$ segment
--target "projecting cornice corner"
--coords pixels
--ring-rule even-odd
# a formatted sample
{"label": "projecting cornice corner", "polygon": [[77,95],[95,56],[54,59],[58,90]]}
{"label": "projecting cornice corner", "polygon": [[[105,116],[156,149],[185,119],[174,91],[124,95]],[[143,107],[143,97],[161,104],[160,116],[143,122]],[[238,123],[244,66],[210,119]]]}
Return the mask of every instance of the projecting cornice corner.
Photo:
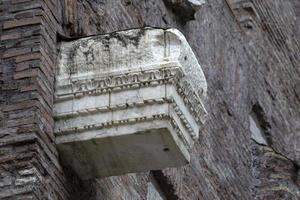
{"label": "projecting cornice corner", "polygon": [[[199,129],[205,121],[206,112],[202,102],[206,97],[207,87],[205,78],[201,68],[191,48],[183,35],[177,29],[160,29],[147,28],[115,32],[110,34],[89,37],[70,42],[61,43],[56,80],[55,107],[54,111],[56,120],[55,131],[58,148],[66,162],[84,179],[166,168],[180,166],[189,162],[189,150],[199,135]],[[93,163],[87,167],[81,163]]]}

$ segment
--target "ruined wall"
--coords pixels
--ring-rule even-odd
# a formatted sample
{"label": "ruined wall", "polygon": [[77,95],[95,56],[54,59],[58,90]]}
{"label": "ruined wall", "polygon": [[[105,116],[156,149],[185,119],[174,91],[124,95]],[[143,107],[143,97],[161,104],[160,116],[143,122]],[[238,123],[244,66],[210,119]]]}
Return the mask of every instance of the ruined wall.
{"label": "ruined wall", "polygon": [[44,1],[40,0],[0,0],[0,7],[0,125],[0,199],[68,199],[70,188],[65,176],[63,170],[58,161],[58,154],[54,142],[53,128],[54,124],[52,116],[53,97],[55,65],[56,59],[56,32],[60,30],[62,21],[61,14],[59,9],[61,1],[51,0]]}
{"label": "ruined wall", "polygon": [[[163,196],[170,199],[300,199],[299,179],[300,151],[300,51],[299,47],[300,1],[293,0],[208,0],[195,15],[196,20],[185,23],[180,19],[181,15],[165,5],[163,0],[1,0],[0,5],[0,33],[1,37],[0,56],[1,60],[0,75],[1,86],[0,101],[0,198],[15,199],[33,198],[38,199],[84,199],[146,199],[149,183],[153,183]],[[174,27],[182,31],[191,45],[205,73],[208,84],[208,99],[205,103],[209,116],[205,126],[201,132],[198,144],[194,147],[191,164],[181,168],[108,178],[81,183],[80,192],[69,198],[70,190],[78,185],[67,179],[57,161],[58,156],[53,143],[52,97],[56,54],[56,41],[89,35],[143,26],[166,27]],[[263,145],[252,139],[249,127],[249,116],[251,112],[256,116],[267,141],[267,145]]]}

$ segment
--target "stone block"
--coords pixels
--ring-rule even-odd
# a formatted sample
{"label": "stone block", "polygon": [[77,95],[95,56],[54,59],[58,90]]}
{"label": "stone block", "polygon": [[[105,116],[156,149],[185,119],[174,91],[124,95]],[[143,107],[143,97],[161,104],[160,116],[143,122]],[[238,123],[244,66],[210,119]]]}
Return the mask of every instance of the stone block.
{"label": "stone block", "polygon": [[204,124],[206,113],[201,101],[206,97],[206,81],[201,68],[184,36],[178,31],[174,29],[159,29],[145,28],[118,32],[106,35],[101,35],[84,38],[70,42],[63,42],[60,47],[60,51],[56,80],[55,104],[54,108],[56,141],[63,163],[74,170],[81,179],[87,179],[153,170],[182,166],[190,161],[189,150],[199,135],[199,128]]}

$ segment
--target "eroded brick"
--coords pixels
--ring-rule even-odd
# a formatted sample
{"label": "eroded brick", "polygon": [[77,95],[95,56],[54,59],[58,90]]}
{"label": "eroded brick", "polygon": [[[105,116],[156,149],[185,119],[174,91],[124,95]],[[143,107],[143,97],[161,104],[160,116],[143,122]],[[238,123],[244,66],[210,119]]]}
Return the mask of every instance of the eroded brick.
{"label": "eroded brick", "polygon": [[20,38],[21,34],[20,36],[20,33],[7,33],[9,34],[1,35],[0,38],[1,41],[10,40],[14,40]]}
{"label": "eroded brick", "polygon": [[3,27],[3,29],[10,29],[12,28],[25,26],[30,25],[40,24],[42,23],[42,19],[39,17],[32,17],[34,18],[29,18],[17,20],[13,20],[4,22]]}
{"label": "eroded brick", "polygon": [[26,69],[28,70],[19,71],[21,72],[16,72],[14,75],[14,79],[18,80],[19,79],[31,77],[35,77],[38,76],[39,72],[39,69]]}

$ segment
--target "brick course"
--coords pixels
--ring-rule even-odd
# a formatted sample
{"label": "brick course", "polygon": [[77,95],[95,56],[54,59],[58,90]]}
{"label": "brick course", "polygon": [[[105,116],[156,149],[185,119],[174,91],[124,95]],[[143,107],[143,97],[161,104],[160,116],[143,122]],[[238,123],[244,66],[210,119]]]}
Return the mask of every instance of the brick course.
{"label": "brick course", "polygon": [[0,70],[1,90],[0,112],[2,116],[0,126],[0,199],[69,199],[70,191],[71,186],[67,184],[63,169],[60,165],[58,159],[58,154],[54,144],[54,139],[53,130],[54,122],[52,116],[53,92],[56,52],[56,31],[60,29],[59,17],[55,16],[58,5],[56,1],[31,0],[5,0],[0,3],[1,10],[0,25],[1,44],[0,49],[1,66]]}

